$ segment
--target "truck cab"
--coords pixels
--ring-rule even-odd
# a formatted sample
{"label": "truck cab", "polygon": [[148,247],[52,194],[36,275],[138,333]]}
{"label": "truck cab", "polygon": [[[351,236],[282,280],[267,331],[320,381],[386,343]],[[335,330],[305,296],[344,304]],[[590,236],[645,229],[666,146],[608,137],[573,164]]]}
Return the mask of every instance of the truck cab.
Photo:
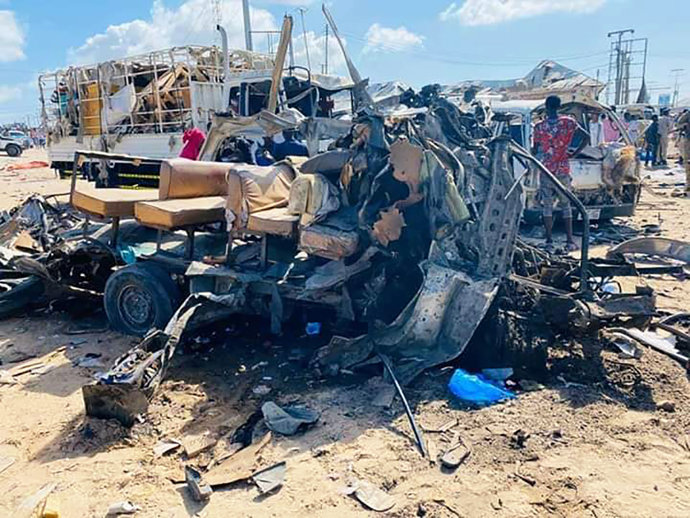
{"label": "truck cab", "polygon": [[[594,146],[589,143],[578,155],[571,158],[570,163],[573,191],[586,207],[591,220],[609,220],[613,218],[633,215],[640,196],[640,171],[641,163],[635,147],[624,125],[610,108],[592,99],[577,99],[563,104],[559,113],[573,116],[583,128],[588,129],[590,116],[596,114],[600,117],[605,114],[612,122],[620,134],[619,140]],[[544,102],[536,100],[492,101],[492,128],[495,136],[508,135],[525,148],[531,149],[533,141],[533,126],[545,116]],[[541,217],[540,203],[537,197],[541,175],[536,171],[516,168],[516,175],[525,176],[526,200],[524,219],[529,224],[538,224]],[[553,213],[558,216],[560,212],[557,206]]]}

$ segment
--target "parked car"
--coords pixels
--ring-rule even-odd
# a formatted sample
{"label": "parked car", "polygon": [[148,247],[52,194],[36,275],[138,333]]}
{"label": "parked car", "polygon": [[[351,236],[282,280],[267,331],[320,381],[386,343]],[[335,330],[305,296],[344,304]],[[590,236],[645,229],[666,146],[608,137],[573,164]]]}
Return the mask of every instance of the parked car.
{"label": "parked car", "polygon": [[4,151],[8,156],[12,157],[16,157],[21,155],[24,149],[24,144],[21,139],[13,137],[11,134],[13,132],[8,132],[10,133],[0,134],[0,151]]}
{"label": "parked car", "polygon": [[28,149],[32,146],[32,142],[30,137],[25,133],[21,131],[17,130],[11,130],[7,132],[9,136],[20,141],[22,145],[23,149]]}

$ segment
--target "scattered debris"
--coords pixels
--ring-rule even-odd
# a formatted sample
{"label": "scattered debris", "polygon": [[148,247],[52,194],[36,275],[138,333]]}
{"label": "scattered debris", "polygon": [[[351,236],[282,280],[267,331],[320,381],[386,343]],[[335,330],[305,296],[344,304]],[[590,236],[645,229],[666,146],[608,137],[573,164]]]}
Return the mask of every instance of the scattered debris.
{"label": "scattered debris", "polygon": [[204,481],[200,472],[190,466],[185,466],[185,480],[190,493],[195,501],[200,502],[209,501],[213,491],[211,487]]}
{"label": "scattered debris", "polygon": [[270,401],[263,404],[261,408],[266,425],[272,431],[287,436],[296,434],[300,428],[305,428],[317,422],[321,414],[302,406],[286,406],[282,408]]}
{"label": "scattered debris", "polygon": [[179,448],[182,444],[181,442],[174,439],[166,439],[159,441],[154,447],[153,451],[155,459],[161,457]]}
{"label": "scattered debris", "polygon": [[74,360],[73,363],[76,367],[89,368],[102,368],[105,366],[99,358],[102,356],[100,353],[87,353],[87,354]]}
{"label": "scattered debris", "polygon": [[57,483],[48,483],[42,487],[35,493],[28,497],[17,507],[12,515],[13,518],[35,518],[43,516],[46,508],[47,499],[57,486]]}
{"label": "scattered debris", "polygon": [[626,241],[614,247],[607,252],[607,258],[614,258],[622,256],[625,254],[635,254],[664,257],[673,259],[690,264],[690,243],[680,241],[666,238],[656,237],[641,237]]}
{"label": "scattered debris", "polygon": [[451,447],[441,456],[440,460],[443,466],[452,470],[456,469],[471,455],[471,450],[465,446],[464,442],[461,442]]}
{"label": "scattered debris", "polygon": [[258,385],[252,389],[252,391],[255,395],[262,396],[268,395],[271,392],[272,388],[266,385],[262,384]]}
{"label": "scattered debris", "polygon": [[514,369],[507,367],[509,368],[498,368],[482,369],[481,374],[487,379],[491,381],[504,382],[514,374]]}
{"label": "scattered debris", "polygon": [[107,511],[106,516],[132,515],[142,509],[130,501],[122,501],[113,504],[109,507]]}
{"label": "scattered debris", "polygon": [[635,328],[612,328],[610,332],[616,332],[628,336],[649,347],[665,354],[682,364],[686,369],[690,369],[690,358],[682,353],[676,348],[675,341],[675,337],[665,338],[652,331],[645,331]]}
{"label": "scattered debris", "polygon": [[261,439],[254,443],[239,451],[228,459],[209,470],[204,476],[205,481],[214,489],[221,486],[226,486],[242,480],[246,480],[252,477],[258,462],[257,457],[259,453],[271,440],[271,433],[267,432]]}
{"label": "scattered debris", "polygon": [[665,401],[658,402],[656,406],[658,410],[661,410],[670,413],[674,413],[676,410],[676,406],[674,402],[673,401],[665,400]]}
{"label": "scattered debris", "polygon": [[387,493],[377,487],[368,481],[358,480],[347,489],[347,494],[351,494],[367,508],[377,512],[385,512],[395,506],[395,499]]}
{"label": "scattered debris", "polygon": [[256,472],[252,475],[252,479],[259,489],[262,494],[268,493],[282,486],[284,482],[286,473],[286,462],[284,461],[267,468],[266,468]]}
{"label": "scattered debris", "polygon": [[184,438],[180,441],[183,448],[188,459],[191,459],[197,456],[201,453],[211,448],[217,443],[217,439],[208,432],[203,434],[188,436]]}
{"label": "scattered debris", "polygon": [[10,467],[15,463],[15,458],[11,457],[0,457],[0,474],[2,473]]}
{"label": "scattered debris", "polygon": [[426,425],[426,426],[422,424],[422,428],[425,432],[432,433],[444,433],[448,431],[459,424],[459,420],[456,418],[451,418],[443,424],[435,427]]}
{"label": "scattered debris", "polygon": [[625,334],[618,332],[609,332],[602,335],[614,346],[618,349],[623,356],[630,358],[640,359],[643,353],[641,348],[637,346],[637,342]]}

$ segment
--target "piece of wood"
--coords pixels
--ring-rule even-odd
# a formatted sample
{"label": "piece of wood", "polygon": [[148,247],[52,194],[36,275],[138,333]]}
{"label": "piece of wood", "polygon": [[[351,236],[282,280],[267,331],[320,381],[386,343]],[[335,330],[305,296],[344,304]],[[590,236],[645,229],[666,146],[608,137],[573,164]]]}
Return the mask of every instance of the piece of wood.
{"label": "piece of wood", "polygon": [[193,458],[215,445],[217,441],[217,439],[208,434],[188,436],[180,441],[184,449],[186,454],[189,459]]}

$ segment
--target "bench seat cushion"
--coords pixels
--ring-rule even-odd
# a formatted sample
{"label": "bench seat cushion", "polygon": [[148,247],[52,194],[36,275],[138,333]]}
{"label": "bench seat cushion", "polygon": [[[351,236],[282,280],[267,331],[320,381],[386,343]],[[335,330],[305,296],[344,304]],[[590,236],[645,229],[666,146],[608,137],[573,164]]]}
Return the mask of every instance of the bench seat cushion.
{"label": "bench seat cushion", "polygon": [[226,199],[221,196],[209,196],[204,197],[181,199],[175,199],[137,203],[135,208],[137,221],[146,226],[167,230],[187,226],[206,224],[224,221],[224,215]]}
{"label": "bench seat cushion", "polygon": [[286,237],[291,237],[296,235],[297,223],[299,219],[299,215],[294,215],[289,213],[286,207],[282,207],[256,212],[249,215],[246,231]]}
{"label": "bench seat cushion", "polygon": [[135,205],[137,202],[150,201],[158,199],[158,191],[153,189],[141,190],[110,188],[102,188],[98,189],[92,186],[78,186],[74,192],[72,198],[72,205],[76,209],[89,214],[105,218],[116,217],[126,218],[135,216]]}
{"label": "bench seat cushion", "polygon": [[300,233],[299,249],[309,254],[332,260],[341,260],[352,255],[357,252],[359,243],[359,237],[357,231],[345,231],[319,224],[316,224],[302,229]]}

